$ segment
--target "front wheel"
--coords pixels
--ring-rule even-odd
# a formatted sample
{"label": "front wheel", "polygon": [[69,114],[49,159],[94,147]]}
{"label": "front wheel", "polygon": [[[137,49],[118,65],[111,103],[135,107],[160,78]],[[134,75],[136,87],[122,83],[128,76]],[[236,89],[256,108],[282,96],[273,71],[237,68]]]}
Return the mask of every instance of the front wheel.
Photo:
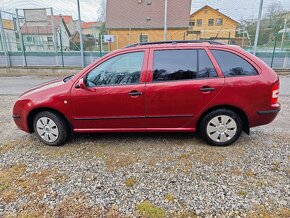
{"label": "front wheel", "polygon": [[205,115],[200,124],[200,131],[201,135],[209,144],[217,146],[226,146],[231,144],[237,140],[240,136],[242,131],[242,123],[241,119],[238,114],[231,110],[227,109],[217,109]]}
{"label": "front wheel", "polygon": [[65,121],[59,114],[49,111],[42,111],[44,112],[40,112],[34,117],[33,124],[34,130],[38,138],[44,143],[51,146],[58,146],[63,144],[68,138],[68,129],[67,125]]}

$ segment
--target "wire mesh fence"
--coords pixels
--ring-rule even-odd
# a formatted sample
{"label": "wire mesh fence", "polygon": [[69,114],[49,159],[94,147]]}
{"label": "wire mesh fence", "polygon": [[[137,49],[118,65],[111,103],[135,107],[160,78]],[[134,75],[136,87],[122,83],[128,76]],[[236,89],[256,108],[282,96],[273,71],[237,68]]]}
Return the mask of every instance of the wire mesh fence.
{"label": "wire mesh fence", "polygon": [[[108,2],[116,0],[108,0],[106,4],[98,5],[104,7],[97,11],[103,15],[104,19],[90,19],[94,21],[81,21],[80,27],[75,15],[68,13],[58,14],[59,10],[50,7],[46,8],[16,9],[8,11],[0,10],[0,66],[6,67],[19,66],[78,66],[87,65],[111,51],[122,48],[130,44],[166,40],[197,40],[202,39],[219,41],[225,44],[238,45],[249,52],[253,52],[256,32],[257,19],[242,19],[238,21],[209,6],[206,6],[194,11],[187,10],[191,13],[183,17],[186,10],[182,9],[186,5],[168,6],[167,16],[162,12],[166,9],[161,4],[150,1],[137,1],[137,6],[117,5],[116,10],[125,10],[129,8],[131,12],[127,14],[117,14]],[[273,68],[290,68],[290,12],[277,5],[268,5],[263,7],[263,13],[256,51],[256,55]],[[145,20],[141,22],[138,16],[144,11]],[[168,21],[164,37],[164,16]],[[144,10],[133,12],[134,7],[143,7]],[[183,19],[186,25],[176,26]]]}

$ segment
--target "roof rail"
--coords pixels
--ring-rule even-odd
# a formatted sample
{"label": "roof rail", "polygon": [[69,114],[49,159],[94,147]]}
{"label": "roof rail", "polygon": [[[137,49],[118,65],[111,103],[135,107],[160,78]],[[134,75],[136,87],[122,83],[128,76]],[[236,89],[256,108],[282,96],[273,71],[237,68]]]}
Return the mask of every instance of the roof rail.
{"label": "roof rail", "polygon": [[138,42],[140,43],[131,44],[125,47],[126,48],[137,47],[135,46],[149,45],[166,44],[170,44],[187,43],[202,43],[207,42],[205,43],[220,45],[224,45],[223,43],[217,42],[213,40],[174,40],[170,41],[164,41],[148,42]]}

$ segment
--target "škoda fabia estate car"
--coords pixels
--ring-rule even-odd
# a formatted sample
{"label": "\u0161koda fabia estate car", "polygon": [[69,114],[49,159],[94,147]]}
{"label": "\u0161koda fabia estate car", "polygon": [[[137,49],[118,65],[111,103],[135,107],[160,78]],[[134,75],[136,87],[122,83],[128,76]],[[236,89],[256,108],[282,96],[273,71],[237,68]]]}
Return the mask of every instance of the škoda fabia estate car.
{"label": "\u0161koda fabia estate car", "polygon": [[229,145],[236,141],[244,130],[248,134],[251,127],[267,124],[274,120],[281,108],[278,102],[279,88],[279,79],[276,73],[260,59],[236,46],[223,45],[212,41],[177,41],[171,42],[139,43],[110,53],[88,66],[76,75],[53,81],[35,87],[21,95],[14,105],[13,112],[13,118],[17,126],[22,130],[29,133],[35,133],[42,142],[48,145],[63,145],[73,133],[117,132],[198,132],[202,138],[210,144],[222,146]]}

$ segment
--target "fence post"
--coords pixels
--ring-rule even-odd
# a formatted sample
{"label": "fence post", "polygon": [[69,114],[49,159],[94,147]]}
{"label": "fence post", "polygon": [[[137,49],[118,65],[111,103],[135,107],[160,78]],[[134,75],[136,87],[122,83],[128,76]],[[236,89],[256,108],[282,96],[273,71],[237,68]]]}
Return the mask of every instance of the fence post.
{"label": "fence post", "polygon": [[26,56],[25,47],[22,34],[21,32],[19,20],[18,9],[16,9],[16,22],[18,34],[21,47],[21,48],[23,55],[23,64],[26,68],[27,66],[27,61]]}
{"label": "fence post", "polygon": [[101,58],[102,56],[102,37],[101,39],[102,36],[100,32],[99,34],[99,53]]}
{"label": "fence post", "polygon": [[231,34],[229,31],[228,40],[228,44],[230,44],[230,40]]}
{"label": "fence post", "polygon": [[[52,27],[53,39],[53,44],[55,52],[55,58],[56,66],[60,65],[59,64],[58,57],[57,42],[57,37],[55,25],[55,21],[53,13],[53,8],[50,8],[51,20]],[[59,24],[60,26],[60,21]]]}
{"label": "fence post", "polygon": [[116,41],[117,49],[119,49],[118,34],[116,34]]}
{"label": "fence post", "polygon": [[286,50],[285,59],[284,57],[283,67],[284,69],[287,68],[288,62],[288,53]]}
{"label": "fence post", "polygon": [[271,67],[272,69],[274,59],[276,46],[278,37],[278,32],[276,32],[274,36],[275,36],[275,40],[274,45],[272,56],[271,63]]}
{"label": "fence post", "polygon": [[1,13],[2,13],[0,10],[0,34],[2,43],[5,56],[6,62],[6,66],[9,67],[11,66],[9,54],[7,46],[7,43],[5,34],[3,25],[2,21],[2,17]]}

